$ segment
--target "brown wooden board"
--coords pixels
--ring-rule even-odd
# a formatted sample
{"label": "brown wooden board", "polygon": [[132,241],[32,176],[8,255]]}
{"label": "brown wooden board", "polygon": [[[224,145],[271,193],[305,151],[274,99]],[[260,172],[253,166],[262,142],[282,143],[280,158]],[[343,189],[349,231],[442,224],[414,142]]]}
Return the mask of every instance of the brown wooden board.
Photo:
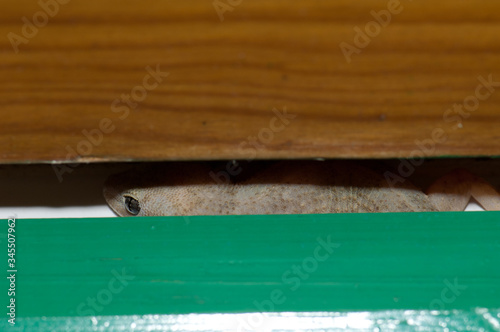
{"label": "brown wooden board", "polygon": [[[500,82],[489,88],[480,88],[481,80],[500,81],[500,0],[389,1],[309,0],[216,0],[70,0],[17,0],[3,3],[0,17],[0,163],[93,161],[303,158],[321,157],[364,158],[427,156],[445,156],[500,155]],[[170,73],[157,84],[147,73],[157,70]],[[133,92],[136,98],[128,107],[120,98]],[[295,118],[283,121],[275,120],[284,109]],[[343,49],[355,52],[347,57]],[[87,130],[92,139],[86,137],[82,130]]]}

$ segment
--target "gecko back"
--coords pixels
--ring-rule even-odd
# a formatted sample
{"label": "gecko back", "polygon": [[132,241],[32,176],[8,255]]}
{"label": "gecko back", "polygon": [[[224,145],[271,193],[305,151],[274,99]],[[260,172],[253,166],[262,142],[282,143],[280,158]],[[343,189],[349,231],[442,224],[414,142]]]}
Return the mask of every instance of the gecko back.
{"label": "gecko back", "polygon": [[279,162],[257,176],[237,185],[234,202],[235,214],[292,214],[315,213],[382,212],[425,211],[436,211],[427,196],[408,182],[396,187],[390,187],[386,180],[379,174],[355,163],[343,161],[306,161],[302,162]]}

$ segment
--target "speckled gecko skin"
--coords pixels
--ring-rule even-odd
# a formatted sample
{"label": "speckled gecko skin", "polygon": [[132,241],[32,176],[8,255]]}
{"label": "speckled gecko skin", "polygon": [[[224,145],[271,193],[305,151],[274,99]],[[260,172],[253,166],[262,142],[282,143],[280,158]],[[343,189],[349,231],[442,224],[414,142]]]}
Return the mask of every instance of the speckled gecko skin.
{"label": "speckled gecko skin", "polygon": [[[153,169],[135,170],[111,176],[105,184],[104,195],[111,208],[120,216],[156,216],[276,214],[302,214],[325,213],[428,211],[463,210],[473,191],[470,183],[475,182],[486,188],[489,199],[489,209],[500,209],[500,201],[498,192],[481,179],[462,172],[438,182],[433,188],[433,196],[429,196],[406,181],[398,186],[390,187],[382,175],[351,162],[335,161],[306,161],[293,163],[279,162],[254,176],[240,183],[217,183],[209,176],[210,168],[202,163],[181,163]],[[455,189],[445,189],[450,184],[454,185]]]}

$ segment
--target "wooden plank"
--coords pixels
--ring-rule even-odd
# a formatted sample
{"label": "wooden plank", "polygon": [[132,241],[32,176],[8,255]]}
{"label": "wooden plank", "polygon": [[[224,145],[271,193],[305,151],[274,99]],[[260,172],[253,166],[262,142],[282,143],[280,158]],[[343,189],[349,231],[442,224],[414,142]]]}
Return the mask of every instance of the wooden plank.
{"label": "wooden plank", "polygon": [[[63,317],[195,313],[354,311],[407,310],[469,310],[473,308],[497,308],[500,291],[500,258],[498,254],[500,231],[500,212],[463,212],[457,213],[414,213],[192,217],[155,217],[137,218],[17,220],[15,225],[16,245],[16,317]],[[0,240],[4,248],[7,236],[5,230]],[[7,292],[3,292],[2,303],[8,303]]]}
{"label": "wooden plank", "polygon": [[[340,46],[343,42],[354,45],[355,27],[362,28],[375,17],[370,13],[389,9],[389,1],[373,0],[362,1],[260,0],[246,1],[226,12],[222,23],[212,2],[203,0],[119,0],[74,0],[51,7],[54,15],[44,24],[42,10],[37,0],[20,0],[2,6],[0,19],[0,104],[2,111],[0,126],[0,163],[94,161],[341,157],[407,157],[423,149],[414,142],[431,139],[440,127],[446,137],[422,152],[427,156],[460,155],[500,155],[500,93],[493,91],[470,116],[460,115],[461,126],[443,119],[445,112],[476,92],[479,76],[500,82],[500,2],[493,0],[463,1],[402,0],[390,23],[377,34],[376,27],[368,45],[362,45],[348,64]],[[122,119],[113,110],[113,101],[143,85],[147,65],[170,74]],[[274,108],[297,116],[283,128],[273,127]],[[32,22],[35,16],[40,24],[36,34],[23,27],[23,17]],[[104,118],[110,118],[112,128],[101,135],[95,132]],[[94,142],[89,142],[81,130],[94,131]],[[16,35],[25,39],[15,47],[11,44]]]}

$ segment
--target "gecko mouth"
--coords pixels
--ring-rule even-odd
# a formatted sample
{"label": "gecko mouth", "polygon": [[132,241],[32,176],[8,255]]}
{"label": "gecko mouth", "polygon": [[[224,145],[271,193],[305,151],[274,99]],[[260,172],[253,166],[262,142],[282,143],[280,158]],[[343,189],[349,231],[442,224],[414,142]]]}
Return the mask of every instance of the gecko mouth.
{"label": "gecko mouth", "polygon": [[127,213],[126,212],[123,208],[121,208],[123,205],[121,195],[118,191],[108,187],[104,187],[103,192],[104,197],[109,207],[119,216],[123,216]]}
{"label": "gecko mouth", "polygon": [[104,185],[103,191],[103,195],[109,207],[119,216],[125,216],[130,215],[131,212],[127,210],[126,206],[124,203],[124,191],[127,189],[121,184],[122,182],[119,176],[115,175],[111,175],[106,181]]}

